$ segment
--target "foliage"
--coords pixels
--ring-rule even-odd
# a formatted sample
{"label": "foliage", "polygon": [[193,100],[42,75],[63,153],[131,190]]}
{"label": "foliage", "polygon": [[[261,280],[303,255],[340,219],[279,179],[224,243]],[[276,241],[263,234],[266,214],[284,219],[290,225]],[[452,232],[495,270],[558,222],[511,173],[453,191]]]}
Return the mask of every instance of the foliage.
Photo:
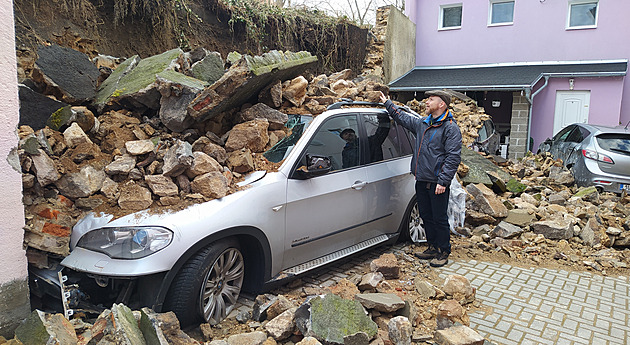
{"label": "foliage", "polygon": [[347,38],[347,27],[352,24],[344,17],[332,17],[321,11],[315,9],[274,6],[255,0],[219,0],[226,8],[230,14],[228,25],[233,34],[237,36],[243,34],[248,47],[255,48],[254,52],[248,52],[258,55],[272,49],[280,49],[307,50],[317,56],[326,69],[335,70],[334,66],[341,55],[342,40]]}

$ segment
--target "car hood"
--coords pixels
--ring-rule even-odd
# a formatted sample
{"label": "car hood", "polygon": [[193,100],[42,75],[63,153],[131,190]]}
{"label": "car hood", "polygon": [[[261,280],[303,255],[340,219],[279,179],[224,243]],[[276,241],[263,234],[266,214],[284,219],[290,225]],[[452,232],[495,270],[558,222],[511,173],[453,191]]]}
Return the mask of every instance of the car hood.
{"label": "car hood", "polygon": [[[169,219],[178,214],[185,213],[206,213],[210,210],[213,212],[218,212],[223,208],[251,192],[252,188],[246,188],[219,199],[215,199],[202,203],[191,205],[182,210],[172,211],[157,213],[147,209],[132,213],[116,219],[111,214],[91,212],[77,222],[74,226],[72,230],[70,242],[70,250],[74,249],[79,239],[85,234],[90,231],[105,227],[118,227],[131,226],[154,225],[158,224],[166,226],[174,230],[178,227],[169,227]],[[250,186],[261,180],[267,175],[267,171],[256,171],[247,175],[243,181],[237,184],[239,187]]]}

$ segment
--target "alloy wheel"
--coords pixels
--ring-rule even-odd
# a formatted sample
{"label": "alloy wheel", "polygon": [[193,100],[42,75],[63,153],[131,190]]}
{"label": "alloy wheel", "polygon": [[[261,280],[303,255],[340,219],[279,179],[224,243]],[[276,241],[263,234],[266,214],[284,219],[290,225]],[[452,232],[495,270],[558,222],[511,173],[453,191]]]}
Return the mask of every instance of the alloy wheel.
{"label": "alloy wheel", "polygon": [[244,273],[244,260],[240,251],[235,248],[228,248],[219,255],[212,265],[204,278],[200,293],[200,304],[201,312],[205,320],[212,325],[218,324],[222,320],[229,314],[236,304],[243,283]]}

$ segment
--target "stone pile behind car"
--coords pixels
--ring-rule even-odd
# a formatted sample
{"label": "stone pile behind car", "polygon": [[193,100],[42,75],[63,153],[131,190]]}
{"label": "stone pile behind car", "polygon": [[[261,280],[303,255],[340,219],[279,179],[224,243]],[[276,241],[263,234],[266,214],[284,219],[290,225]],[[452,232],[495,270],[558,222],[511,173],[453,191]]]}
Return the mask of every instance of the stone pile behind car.
{"label": "stone pile behind car", "polygon": [[[222,197],[237,190],[243,175],[255,170],[274,170],[278,165],[265,160],[261,154],[286,136],[290,130],[284,126],[290,114],[318,114],[342,97],[362,101],[378,102],[380,93],[388,90],[376,75],[352,79],[352,70],[306,78],[302,74],[315,60],[310,54],[273,51],[258,57],[243,56],[232,52],[224,62],[219,54],[200,49],[187,53],[177,49],[144,59],[135,56],[126,60],[100,56],[92,62],[80,52],[56,46],[40,47],[38,59],[30,64],[22,61],[21,70],[30,71],[30,77],[20,87],[21,111],[18,151],[23,178],[26,225],[25,241],[30,262],[39,267],[48,267],[47,255],[67,256],[69,249],[69,238],[73,225],[88,212],[103,212],[116,217],[149,208],[159,211],[180,209],[191,204]],[[456,100],[453,111],[472,124],[463,131],[470,137],[475,133],[475,108]],[[248,104],[251,94],[257,94],[258,103]]]}

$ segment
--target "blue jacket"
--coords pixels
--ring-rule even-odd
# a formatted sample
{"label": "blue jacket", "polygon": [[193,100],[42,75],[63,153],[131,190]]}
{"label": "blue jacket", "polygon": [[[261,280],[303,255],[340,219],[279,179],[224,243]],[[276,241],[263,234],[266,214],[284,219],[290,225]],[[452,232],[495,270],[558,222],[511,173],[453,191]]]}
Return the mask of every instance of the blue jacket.
{"label": "blue jacket", "polygon": [[417,181],[437,183],[448,188],[457,170],[461,160],[462,135],[449,109],[437,119],[432,121],[431,116],[420,117],[407,113],[387,99],[385,106],[390,116],[399,124],[416,134],[416,141],[414,147],[414,155],[411,162],[411,171]]}

